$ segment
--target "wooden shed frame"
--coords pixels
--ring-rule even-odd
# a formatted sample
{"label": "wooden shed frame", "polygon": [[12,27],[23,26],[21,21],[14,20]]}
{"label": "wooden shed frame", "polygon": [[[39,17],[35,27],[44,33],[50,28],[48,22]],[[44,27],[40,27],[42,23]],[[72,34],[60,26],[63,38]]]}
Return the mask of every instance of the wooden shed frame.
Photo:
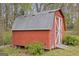
{"label": "wooden shed frame", "polygon": [[43,43],[44,44],[44,48],[46,49],[50,49],[60,47],[62,44],[62,39],[64,35],[64,33],[66,29],[64,16],[61,10],[62,9],[55,9],[57,10],[53,10],[41,12],[34,14],[26,16],[21,16],[16,18],[12,27],[12,35],[13,33],[12,38],[13,46],[18,46],[16,45],[22,46],[26,46],[24,45],[30,44],[34,42],[37,42],[38,41]]}

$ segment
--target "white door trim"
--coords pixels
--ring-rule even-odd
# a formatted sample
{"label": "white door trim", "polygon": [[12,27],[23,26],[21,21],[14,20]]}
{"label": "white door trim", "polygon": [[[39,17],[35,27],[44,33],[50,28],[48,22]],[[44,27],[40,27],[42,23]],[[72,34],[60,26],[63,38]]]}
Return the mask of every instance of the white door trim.
{"label": "white door trim", "polygon": [[57,39],[58,43],[57,44],[58,48],[62,43],[62,40],[61,42],[62,38],[62,22],[60,17],[58,17],[58,21],[57,28]]}

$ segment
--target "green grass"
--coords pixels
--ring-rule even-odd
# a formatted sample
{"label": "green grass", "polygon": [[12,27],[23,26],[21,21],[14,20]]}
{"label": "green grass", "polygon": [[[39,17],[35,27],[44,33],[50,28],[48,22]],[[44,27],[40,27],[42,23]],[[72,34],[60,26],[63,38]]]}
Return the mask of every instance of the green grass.
{"label": "green grass", "polygon": [[15,54],[15,55],[19,54],[20,50],[21,49],[11,48],[7,48],[3,50],[5,51],[4,52],[8,53],[8,55],[12,55]]}
{"label": "green grass", "polygon": [[9,57],[10,56],[18,56],[25,55],[26,54],[27,56],[25,49],[16,48],[10,47],[6,48],[2,48],[1,47],[0,52],[7,53]]}
{"label": "green grass", "polygon": [[70,46],[68,48],[64,49],[54,49],[44,53],[43,55],[46,56],[79,56],[79,46],[74,46],[76,47]]}
{"label": "green grass", "polygon": [[[79,56],[79,46],[69,46],[68,48],[62,49],[54,49],[49,51],[45,51],[42,55],[43,56]],[[31,54],[27,53],[25,49],[15,48],[10,47],[8,48],[0,49],[0,52],[4,52],[8,54],[10,56],[21,56],[26,55],[26,56]]]}

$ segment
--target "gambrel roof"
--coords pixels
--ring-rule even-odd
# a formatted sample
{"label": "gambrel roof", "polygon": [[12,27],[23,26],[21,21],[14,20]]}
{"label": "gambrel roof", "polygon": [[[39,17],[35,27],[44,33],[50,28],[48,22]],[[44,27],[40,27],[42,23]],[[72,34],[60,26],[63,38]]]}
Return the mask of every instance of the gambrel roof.
{"label": "gambrel roof", "polygon": [[13,24],[12,29],[13,30],[50,30],[51,29],[53,25],[54,15],[55,12],[53,11],[44,11],[46,12],[42,12],[35,14],[34,14],[27,16],[21,16],[16,18]]}

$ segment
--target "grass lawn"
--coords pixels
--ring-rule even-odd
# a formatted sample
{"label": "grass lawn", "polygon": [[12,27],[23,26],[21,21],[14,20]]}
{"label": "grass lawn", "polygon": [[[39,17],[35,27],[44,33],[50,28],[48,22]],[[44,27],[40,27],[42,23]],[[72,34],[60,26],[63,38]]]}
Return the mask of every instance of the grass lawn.
{"label": "grass lawn", "polygon": [[[43,55],[42,53],[42,56],[79,56],[79,46],[74,46],[76,47],[72,46],[67,47],[69,48],[63,49],[54,49],[49,51],[45,51]],[[8,53],[9,56],[29,56],[30,54],[29,55],[25,49],[15,48],[9,47],[7,48],[0,49],[0,52],[3,52]]]}
{"label": "grass lawn", "polygon": [[70,46],[68,48],[64,49],[54,49],[44,53],[43,55],[46,56],[79,56],[79,46],[74,46],[76,47]]}
{"label": "grass lawn", "polygon": [[[53,49],[49,51],[45,51],[42,55],[43,56],[79,56],[79,46],[68,46],[68,48],[62,49]],[[29,56],[30,55],[27,51],[27,50],[19,48],[7,47],[5,48],[0,48],[0,52],[6,53],[10,56]],[[11,44],[11,36],[12,36],[11,32],[6,32],[4,35],[4,44],[6,45]],[[75,36],[75,37],[79,39],[79,36]]]}
{"label": "grass lawn", "polygon": [[21,56],[28,55],[28,53],[24,50],[26,49],[17,48],[10,47],[6,48],[2,48],[0,49],[0,53],[5,53],[9,56]]}

